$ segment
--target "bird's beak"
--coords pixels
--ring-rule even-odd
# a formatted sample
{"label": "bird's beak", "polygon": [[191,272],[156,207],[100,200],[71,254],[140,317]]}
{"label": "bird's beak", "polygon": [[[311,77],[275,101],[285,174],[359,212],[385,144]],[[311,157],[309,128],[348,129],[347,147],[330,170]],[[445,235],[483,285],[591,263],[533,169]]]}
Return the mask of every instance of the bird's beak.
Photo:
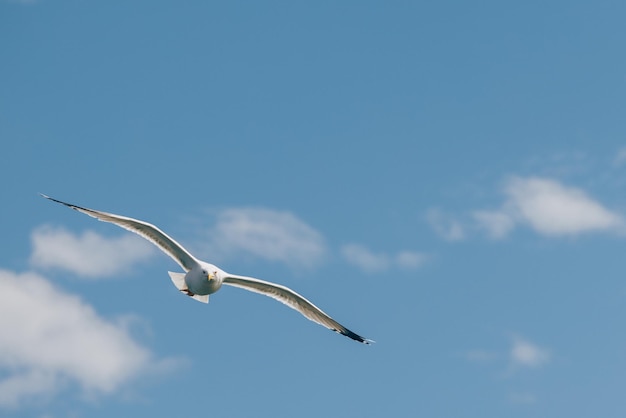
{"label": "bird's beak", "polygon": [[216,275],[215,277],[215,274],[211,273],[208,274],[208,279],[209,281],[215,279]]}

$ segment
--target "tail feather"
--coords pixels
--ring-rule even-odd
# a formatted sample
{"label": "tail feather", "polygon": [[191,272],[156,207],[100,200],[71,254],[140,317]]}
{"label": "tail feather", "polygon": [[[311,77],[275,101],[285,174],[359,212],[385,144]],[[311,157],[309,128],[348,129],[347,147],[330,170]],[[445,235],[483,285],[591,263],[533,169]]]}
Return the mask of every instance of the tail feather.
{"label": "tail feather", "polygon": [[176,288],[182,291],[183,291],[187,290],[187,286],[185,282],[185,273],[179,273],[171,272],[167,271],[172,281]]}

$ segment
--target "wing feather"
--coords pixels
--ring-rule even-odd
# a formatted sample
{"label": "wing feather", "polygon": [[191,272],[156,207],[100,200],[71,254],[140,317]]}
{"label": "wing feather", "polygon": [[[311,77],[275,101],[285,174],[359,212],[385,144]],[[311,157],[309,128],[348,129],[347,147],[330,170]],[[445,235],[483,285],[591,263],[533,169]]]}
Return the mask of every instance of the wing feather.
{"label": "wing feather", "polygon": [[61,204],[104,222],[112,223],[118,226],[135,233],[141,236],[154,244],[181,266],[186,271],[191,270],[194,265],[199,261],[186,250],[177,242],[162,231],[157,227],[149,223],[131,218],[127,217],[99,211],[70,204],[41,194],[42,197]]}
{"label": "wing feather", "polygon": [[304,297],[292,290],[284,286],[261,280],[249,277],[233,275],[229,275],[224,279],[223,283],[232,286],[237,287],[268,296],[277,300],[297,311],[310,320],[332,330],[362,343],[369,344],[373,342],[353,332],[336,321]]}

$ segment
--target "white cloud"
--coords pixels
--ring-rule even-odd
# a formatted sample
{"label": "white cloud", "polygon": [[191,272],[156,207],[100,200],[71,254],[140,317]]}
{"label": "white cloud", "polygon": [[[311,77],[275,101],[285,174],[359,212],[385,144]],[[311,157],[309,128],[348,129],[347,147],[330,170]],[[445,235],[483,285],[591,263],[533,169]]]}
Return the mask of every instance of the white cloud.
{"label": "white cloud", "polygon": [[558,236],[577,235],[582,233],[602,231],[624,231],[624,221],[620,215],[607,209],[578,188],[565,186],[555,180],[535,177],[522,178],[515,177],[508,181],[505,187],[505,192],[507,199],[499,210],[489,211],[477,211],[473,213],[474,218],[482,228],[486,229],[489,235],[494,238],[501,238],[505,236],[518,224],[526,224],[538,233],[547,236]]}
{"label": "white cloud", "polygon": [[509,354],[512,366],[521,367],[537,368],[548,363],[550,359],[550,351],[535,344],[534,344],[529,341],[518,336],[514,336],[512,339],[512,345]]}
{"label": "white cloud", "polygon": [[395,255],[394,259],[396,265],[402,268],[411,270],[416,269],[420,267],[430,258],[429,255],[423,253],[411,251],[402,251]]}
{"label": "white cloud", "polygon": [[623,227],[623,221],[620,216],[610,211],[589,197],[580,189],[564,186],[553,179],[532,178],[513,178],[509,183],[506,190],[510,203],[522,219],[538,232],[548,235],[565,235],[591,231],[610,230]]}
{"label": "white cloud", "polygon": [[18,274],[0,269],[0,407],[16,407],[36,397],[50,396],[71,384],[77,384],[85,394],[109,394],[119,389],[122,385],[147,371],[154,361],[150,352],[134,341],[123,324],[117,324],[103,319],[92,308],[78,297],[59,290],[44,278],[34,273]]}
{"label": "white cloud", "polygon": [[475,211],[472,215],[481,228],[485,229],[490,237],[494,239],[504,238],[515,226],[515,220],[511,215],[503,211]]}
{"label": "white cloud", "polygon": [[344,258],[351,264],[357,267],[365,273],[374,273],[387,270],[393,267],[397,267],[405,269],[413,270],[420,267],[429,258],[426,254],[410,251],[403,251],[393,255],[382,253],[375,253],[363,246],[358,244],[348,244],[341,247],[341,252]]}
{"label": "white cloud", "polygon": [[499,351],[480,349],[469,350],[463,353],[463,357],[467,360],[474,363],[484,363],[484,364],[496,362],[501,363],[501,359],[508,363],[509,368],[508,375],[521,368],[539,368],[549,363],[551,359],[551,354],[549,350],[534,343],[516,334],[512,334],[510,338],[510,348],[506,351]]}
{"label": "white cloud", "polygon": [[321,234],[289,212],[258,208],[231,208],[220,211],[217,216],[217,225],[210,231],[209,240],[209,252],[217,257],[225,258],[242,255],[248,255],[259,258],[284,263],[294,267],[301,267],[310,268],[322,260],[326,252],[324,240]]}
{"label": "white cloud", "polygon": [[80,276],[91,278],[109,277],[128,270],[135,263],[146,260],[156,253],[156,248],[150,243],[142,238],[131,233],[126,233],[116,238],[110,238],[104,237],[92,231],[85,231],[80,235],[76,235],[62,228],[45,226],[35,229],[32,235],[33,252],[30,261],[32,265],[41,268],[56,268],[72,272]]}
{"label": "white cloud", "polygon": [[357,244],[349,244],[342,247],[341,252],[345,259],[350,263],[356,266],[363,271],[373,273],[388,270],[390,263],[389,257],[384,254],[377,254],[362,246]]}
{"label": "white cloud", "polygon": [[447,241],[462,241],[465,237],[465,230],[461,222],[444,213],[438,209],[432,208],[427,212],[426,219],[440,237]]}

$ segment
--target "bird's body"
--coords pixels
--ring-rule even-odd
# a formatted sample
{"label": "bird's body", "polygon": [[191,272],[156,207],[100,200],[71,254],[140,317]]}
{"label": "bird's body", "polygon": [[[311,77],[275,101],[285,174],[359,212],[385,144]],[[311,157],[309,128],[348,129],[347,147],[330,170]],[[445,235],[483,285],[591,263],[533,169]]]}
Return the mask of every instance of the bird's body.
{"label": "bird's body", "polygon": [[[188,290],[193,294],[202,295],[209,295],[218,291],[221,287],[223,283],[223,278],[227,275],[222,270],[213,265],[201,262],[196,269],[194,268],[185,274],[184,280]],[[209,272],[215,277],[211,280],[207,280],[207,273],[204,272]]]}
{"label": "bird's body", "polygon": [[137,234],[152,242],[181,266],[185,273],[169,272],[172,282],[183,293],[201,302],[208,303],[209,296],[219,290],[223,284],[241,288],[271,297],[298,311],[308,319],[357,341],[367,344],[373,342],[351,331],[337,322],[302,296],[287,287],[250,277],[231,274],[210,263],[199,260],[173,239],[155,226],[146,222],[131,218],[86,208],[67,203],[42,194],[42,197],[61,204],[102,221],[112,223]]}

